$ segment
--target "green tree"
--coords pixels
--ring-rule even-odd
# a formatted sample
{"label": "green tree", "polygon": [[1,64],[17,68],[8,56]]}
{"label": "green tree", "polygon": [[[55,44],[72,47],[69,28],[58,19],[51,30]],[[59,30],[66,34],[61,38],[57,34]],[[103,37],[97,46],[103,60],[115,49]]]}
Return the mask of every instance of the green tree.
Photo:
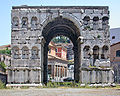
{"label": "green tree", "polygon": [[0,50],[0,54],[6,54],[11,55],[11,50],[7,48],[3,50]]}
{"label": "green tree", "polygon": [[10,54],[9,55],[11,54],[11,50],[7,48],[6,49],[6,54]]}
{"label": "green tree", "polygon": [[64,36],[58,36],[60,37],[56,37],[51,40],[55,43],[70,43],[70,42],[69,38],[68,38]]}

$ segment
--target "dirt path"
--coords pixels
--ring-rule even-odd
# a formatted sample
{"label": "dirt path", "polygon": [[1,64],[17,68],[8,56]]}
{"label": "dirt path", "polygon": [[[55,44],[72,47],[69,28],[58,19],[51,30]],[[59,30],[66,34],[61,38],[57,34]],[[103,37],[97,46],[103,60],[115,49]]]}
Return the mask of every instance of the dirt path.
{"label": "dirt path", "polygon": [[69,89],[65,88],[66,89],[58,88],[50,88],[36,89],[32,88],[30,89],[8,89],[0,90],[0,96],[120,96],[120,89],[89,89],[73,88],[67,88]]}

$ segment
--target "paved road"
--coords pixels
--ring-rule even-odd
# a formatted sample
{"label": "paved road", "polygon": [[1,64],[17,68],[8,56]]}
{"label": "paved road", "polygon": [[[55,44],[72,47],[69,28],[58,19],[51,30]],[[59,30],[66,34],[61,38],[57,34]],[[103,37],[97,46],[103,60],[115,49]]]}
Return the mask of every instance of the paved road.
{"label": "paved road", "polygon": [[64,89],[60,88],[48,88],[40,89],[36,89],[30,88],[32,89],[8,89],[0,90],[0,96],[120,96],[120,89],[89,89],[73,88]]}

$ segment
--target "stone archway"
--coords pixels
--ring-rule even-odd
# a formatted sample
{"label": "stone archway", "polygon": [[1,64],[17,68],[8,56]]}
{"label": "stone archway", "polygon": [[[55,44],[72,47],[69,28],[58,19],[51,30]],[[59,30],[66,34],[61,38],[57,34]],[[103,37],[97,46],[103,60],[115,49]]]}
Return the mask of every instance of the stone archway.
{"label": "stone archway", "polygon": [[81,65],[80,60],[81,62],[80,58],[81,54],[80,56],[80,45],[78,37],[80,36],[80,34],[79,30],[73,22],[68,19],[60,17],[55,18],[53,21],[52,21],[47,24],[43,29],[42,34],[46,42],[44,44],[44,53],[43,66],[44,70],[43,71],[43,82],[46,83],[47,83],[47,64],[48,56],[47,58],[48,51],[48,47],[49,43],[52,39],[54,37],[59,35],[63,35],[69,37],[72,42],[74,46],[73,51],[74,49],[74,77],[76,82],[79,82],[81,77],[80,74],[80,63]]}
{"label": "stone archway", "polygon": [[[72,42],[74,46],[74,59],[75,81],[81,81],[81,83],[113,83],[113,72],[111,67],[109,58],[102,58],[102,49],[103,45],[108,45],[108,53],[106,54],[109,54],[110,45],[109,38],[109,24],[108,26],[109,11],[107,6],[13,6],[11,16],[12,20],[11,35],[11,44],[12,52],[11,65],[7,67],[8,79],[8,86],[10,83],[10,86],[14,86],[14,84],[29,84],[29,86],[32,86],[32,84],[37,84],[46,83],[47,81],[47,57],[48,45],[52,38],[59,35],[63,35],[69,38]],[[90,46],[90,49],[88,53],[88,58],[83,58],[84,50],[85,45],[86,46]],[[97,52],[97,57],[95,61],[94,65],[92,64],[94,59],[93,57],[96,53],[95,54],[96,48],[93,52],[93,48],[96,44],[99,48],[99,52]],[[84,20],[85,16],[89,16],[90,18],[86,24],[86,20]],[[25,54],[24,50],[21,49],[25,47],[25,45],[28,49],[26,54]],[[23,59],[22,56],[22,52],[23,50],[24,55],[28,55],[28,57]],[[101,17],[105,17],[104,16],[108,18],[105,20]],[[105,25],[103,29],[102,25]],[[105,23],[106,20],[106,24],[101,23]]]}

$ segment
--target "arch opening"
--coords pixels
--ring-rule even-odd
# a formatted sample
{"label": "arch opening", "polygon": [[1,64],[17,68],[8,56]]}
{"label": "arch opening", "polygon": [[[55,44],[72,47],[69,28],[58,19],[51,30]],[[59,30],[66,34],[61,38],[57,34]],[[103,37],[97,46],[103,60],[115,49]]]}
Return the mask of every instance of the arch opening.
{"label": "arch opening", "polygon": [[74,78],[76,82],[79,82],[80,80],[80,44],[78,38],[80,35],[79,29],[76,26],[73,22],[65,18],[59,17],[57,18],[54,19],[56,20],[52,20],[54,21],[48,23],[44,28],[42,32],[42,34],[46,42],[44,44],[44,56],[43,65],[44,69],[43,74],[43,82],[46,83],[48,82],[48,77],[47,75],[48,71],[47,73],[48,67],[48,50],[49,50],[48,46],[50,42],[54,37],[62,35],[63,36],[65,36],[69,38],[73,44],[74,48],[73,46],[74,56]]}
{"label": "arch opening", "polygon": [[48,46],[49,47],[48,56],[48,81],[53,82],[64,82],[73,81],[74,79],[74,54],[72,48],[73,50],[73,45],[69,38],[61,35],[60,36],[54,37],[50,42]]}

